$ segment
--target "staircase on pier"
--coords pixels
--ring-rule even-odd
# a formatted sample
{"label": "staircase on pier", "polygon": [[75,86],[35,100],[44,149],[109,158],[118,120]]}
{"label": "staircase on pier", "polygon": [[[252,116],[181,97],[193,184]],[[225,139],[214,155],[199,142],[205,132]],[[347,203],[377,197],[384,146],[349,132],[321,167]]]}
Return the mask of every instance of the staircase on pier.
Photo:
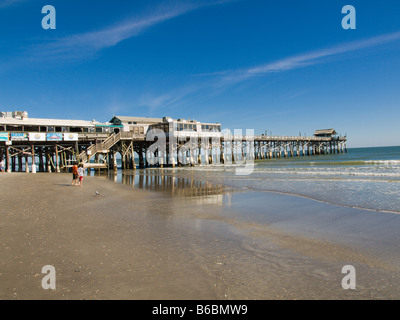
{"label": "staircase on pier", "polygon": [[[121,140],[121,137],[122,133],[120,132],[118,133],[114,133],[111,135],[105,140],[100,143],[97,143],[92,145],[84,151],[79,154],[79,158],[82,163],[88,163],[90,158],[91,157],[98,153],[104,153],[108,152],[109,149]],[[98,164],[95,165],[98,166]]]}

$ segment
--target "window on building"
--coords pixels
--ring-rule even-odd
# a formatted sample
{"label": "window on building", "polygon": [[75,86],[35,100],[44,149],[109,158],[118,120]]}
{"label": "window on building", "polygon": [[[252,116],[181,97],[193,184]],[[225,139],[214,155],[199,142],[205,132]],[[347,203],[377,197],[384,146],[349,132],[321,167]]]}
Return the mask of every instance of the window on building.
{"label": "window on building", "polygon": [[24,131],[29,132],[37,132],[39,131],[39,127],[37,126],[24,126]]}

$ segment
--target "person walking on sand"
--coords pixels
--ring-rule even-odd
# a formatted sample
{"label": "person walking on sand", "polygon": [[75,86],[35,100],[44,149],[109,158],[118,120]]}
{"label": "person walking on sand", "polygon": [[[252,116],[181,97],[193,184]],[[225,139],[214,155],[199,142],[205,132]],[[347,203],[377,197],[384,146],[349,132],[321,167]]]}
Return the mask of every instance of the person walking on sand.
{"label": "person walking on sand", "polygon": [[79,181],[78,185],[81,187],[82,187],[83,182],[83,178],[85,170],[83,164],[81,164],[83,163],[79,164],[79,166],[77,170],[78,171]]}
{"label": "person walking on sand", "polygon": [[76,162],[75,162],[72,168],[73,177],[72,184],[72,185],[76,185],[77,187],[78,183],[78,166]]}
{"label": "person walking on sand", "polygon": [[5,170],[5,162],[3,158],[0,162],[0,172],[4,172]]}

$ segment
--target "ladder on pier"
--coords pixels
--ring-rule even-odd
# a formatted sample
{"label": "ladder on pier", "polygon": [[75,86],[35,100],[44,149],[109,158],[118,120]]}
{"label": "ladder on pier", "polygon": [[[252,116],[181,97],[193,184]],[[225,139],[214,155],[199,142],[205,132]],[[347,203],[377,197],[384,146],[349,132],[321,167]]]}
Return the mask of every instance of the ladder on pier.
{"label": "ladder on pier", "polygon": [[86,163],[89,161],[90,157],[94,156],[97,153],[101,153],[108,152],[109,149],[121,140],[121,132],[117,133],[114,133],[111,135],[105,140],[103,142],[94,144],[91,146],[86,150],[80,153],[78,158],[79,158],[82,163]]}

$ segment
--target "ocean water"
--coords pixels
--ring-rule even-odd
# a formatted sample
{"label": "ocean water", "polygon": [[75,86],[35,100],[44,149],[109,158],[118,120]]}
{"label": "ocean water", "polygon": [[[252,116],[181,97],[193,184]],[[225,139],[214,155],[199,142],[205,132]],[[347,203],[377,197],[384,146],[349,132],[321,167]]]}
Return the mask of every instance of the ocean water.
{"label": "ocean water", "polygon": [[256,160],[251,174],[242,176],[236,174],[237,165],[203,165],[195,167],[166,168],[162,169],[152,168],[144,169],[129,173],[119,173],[114,179],[120,182],[129,181],[133,186],[156,190],[170,190],[173,185],[176,194],[197,197],[217,193],[211,186],[219,185],[226,189],[242,191],[275,192],[300,196],[335,205],[387,212],[400,213],[400,147],[378,147],[374,148],[349,148],[347,153],[339,154],[312,156],[303,156],[285,159]]}

